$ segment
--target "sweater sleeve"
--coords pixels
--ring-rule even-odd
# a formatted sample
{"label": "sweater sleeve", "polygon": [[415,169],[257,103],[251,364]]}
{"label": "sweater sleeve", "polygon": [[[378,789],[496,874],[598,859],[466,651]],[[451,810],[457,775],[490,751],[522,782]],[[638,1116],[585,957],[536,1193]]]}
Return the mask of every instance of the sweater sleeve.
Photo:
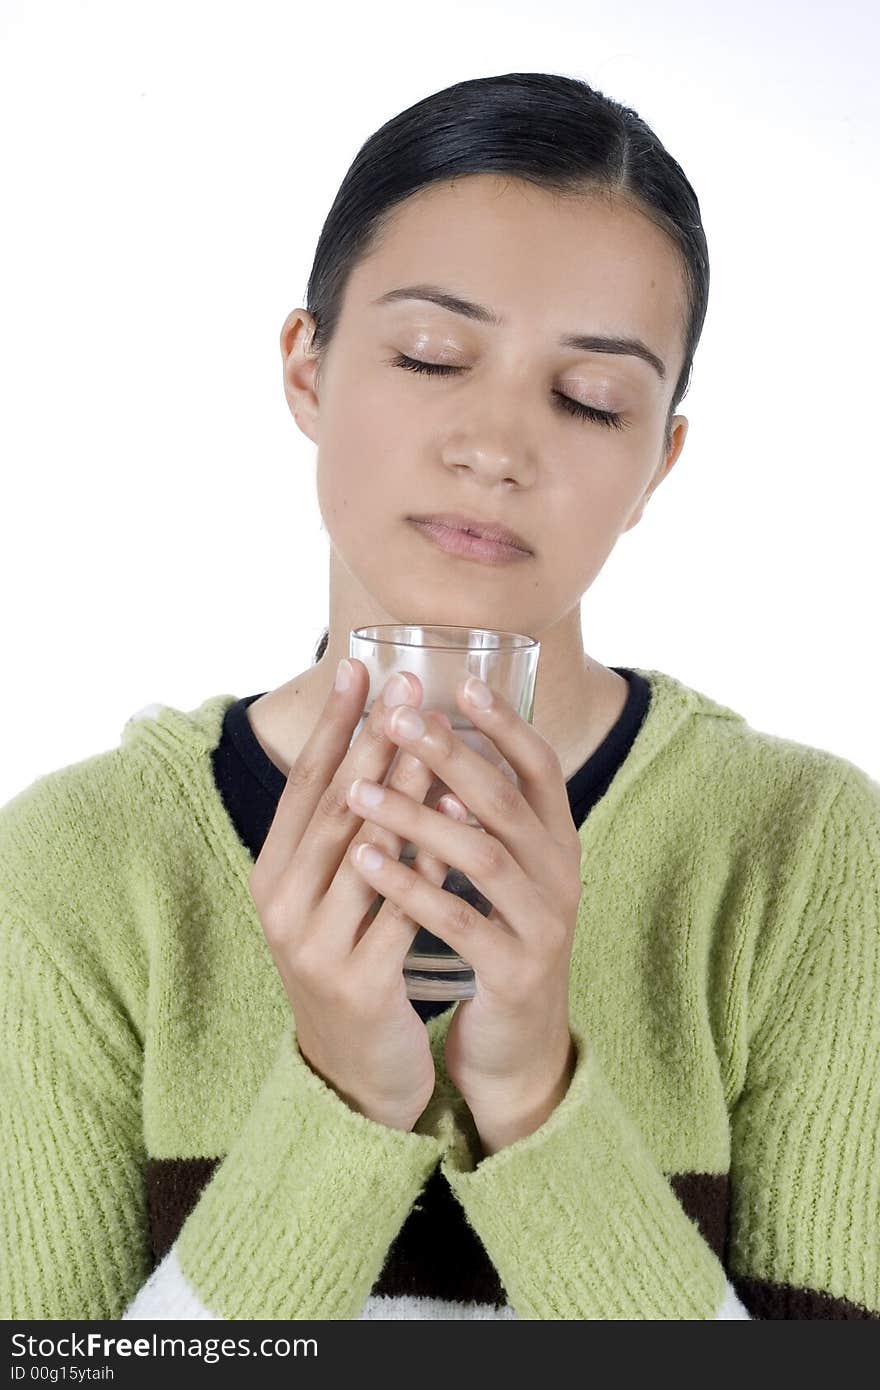
{"label": "sweater sleeve", "polygon": [[394,1130],[353,1111],[303,1060],[292,1027],[286,1027],[251,1111],[163,1261],[152,1270],[141,1106],[142,1048],[128,1018],[92,980],[67,978],[23,923],[4,909],[0,914],[0,1089],[3,1098],[0,1141],[0,1319],[345,1319],[357,1317],[393,1240],[443,1148],[432,1135]]}
{"label": "sweater sleeve", "polygon": [[539,1130],[475,1163],[461,1142],[445,1154],[441,1169],[501,1276],[518,1317],[536,1319],[716,1319],[784,1317],[880,1317],[880,786],[850,765],[824,825],[803,920],[786,924],[756,983],[767,1006],[751,1039],[745,1084],[731,1116],[730,1268],[724,1266],[684,1210],[635,1122],[610,1083],[588,1038],[572,1029],[578,1058],[568,1093]]}
{"label": "sweater sleeve", "polygon": [[578,1057],[567,1095],[538,1130],[468,1167],[467,1147],[460,1142],[444,1156],[441,1169],[497,1269],[518,1318],[547,1320],[728,1319],[749,1317],[717,1257],[683,1209],[673,1189],[655,1161],[639,1129],[609,1083],[594,1048],[581,1031],[571,1029]]}
{"label": "sweater sleeve", "polygon": [[848,762],[843,781],[824,819],[812,882],[803,915],[757,955],[752,969],[749,1054],[744,1087],[732,1115],[731,1197],[729,1263],[737,1288],[756,1316],[767,1318],[880,1318],[880,784]]}

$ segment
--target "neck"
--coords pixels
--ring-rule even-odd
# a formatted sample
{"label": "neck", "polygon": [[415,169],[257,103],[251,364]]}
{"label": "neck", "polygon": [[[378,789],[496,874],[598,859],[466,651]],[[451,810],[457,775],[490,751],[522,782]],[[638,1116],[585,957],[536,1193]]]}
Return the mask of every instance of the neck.
{"label": "neck", "polygon": [[[549,629],[534,634],[541,643],[532,724],[557,752],[566,781],[598,747],[619,717],[629,692],[626,680],[588,656],[583,649],[579,608],[575,608]],[[332,688],[339,660],[349,654],[349,634],[355,627],[407,621],[466,625],[473,620],[456,611],[402,618],[386,613],[343,566],[333,563],[331,559],[329,638],[320,661],[249,707],[249,721],[268,754],[286,775],[317,720]],[[496,624],[506,630],[527,630],[512,617],[500,616]]]}

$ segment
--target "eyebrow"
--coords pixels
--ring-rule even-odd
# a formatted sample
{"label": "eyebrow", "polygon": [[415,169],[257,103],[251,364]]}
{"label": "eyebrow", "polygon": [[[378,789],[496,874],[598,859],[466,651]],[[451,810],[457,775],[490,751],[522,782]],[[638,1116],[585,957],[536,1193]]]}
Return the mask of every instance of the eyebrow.
{"label": "eyebrow", "polygon": [[[428,284],[415,284],[392,289],[372,302],[378,306],[403,300],[422,300],[432,302],[449,311],[494,327],[502,325],[503,320],[490,309],[447,292],[440,287]],[[583,351],[635,356],[649,364],[663,382],[667,379],[663,360],[640,339],[630,337],[572,333],[561,336],[558,341],[559,345]]]}

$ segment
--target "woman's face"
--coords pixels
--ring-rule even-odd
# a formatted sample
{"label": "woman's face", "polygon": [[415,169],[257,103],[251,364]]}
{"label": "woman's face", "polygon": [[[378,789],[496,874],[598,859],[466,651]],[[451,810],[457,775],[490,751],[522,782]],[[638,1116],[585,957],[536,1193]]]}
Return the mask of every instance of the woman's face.
{"label": "woman's face", "polygon": [[[431,187],[398,206],[372,253],[357,265],[349,278],[336,330],[315,378],[302,349],[313,322],[304,310],[293,311],[282,333],[287,393],[300,427],[318,445],[317,486],[323,520],[337,557],[385,613],[395,621],[487,626],[541,635],[579,604],[621,534],[638,521],[647,498],[678,457],[688,425],[684,416],[673,417],[673,450],[663,455],[664,418],[683,360],[684,285],[676,253],[667,238],[646,217],[604,197],[563,199],[516,180],[482,174]],[[522,561],[492,567],[436,548],[407,518],[452,511],[503,524],[519,533],[532,553]],[[560,338],[585,335],[639,340],[662,365],[663,375],[639,355],[560,345]],[[429,286],[491,311],[495,324],[421,298],[386,296],[410,286]],[[394,363],[398,356],[461,369],[446,375],[422,374]],[[619,429],[599,418],[580,418],[564,399],[619,418]]]}

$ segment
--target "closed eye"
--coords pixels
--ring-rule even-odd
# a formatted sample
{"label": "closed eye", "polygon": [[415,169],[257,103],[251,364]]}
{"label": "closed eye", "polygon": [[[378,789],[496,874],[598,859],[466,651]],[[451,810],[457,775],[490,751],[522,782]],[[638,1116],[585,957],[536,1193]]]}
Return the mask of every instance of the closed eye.
{"label": "closed eye", "polygon": [[[624,429],[626,424],[619,413],[603,411],[575,400],[560,392],[554,390],[553,395],[560,408],[575,417],[617,429]],[[429,363],[398,353],[392,360],[392,364],[401,368],[418,373],[440,376],[454,375],[466,370],[466,368],[445,364]]]}

